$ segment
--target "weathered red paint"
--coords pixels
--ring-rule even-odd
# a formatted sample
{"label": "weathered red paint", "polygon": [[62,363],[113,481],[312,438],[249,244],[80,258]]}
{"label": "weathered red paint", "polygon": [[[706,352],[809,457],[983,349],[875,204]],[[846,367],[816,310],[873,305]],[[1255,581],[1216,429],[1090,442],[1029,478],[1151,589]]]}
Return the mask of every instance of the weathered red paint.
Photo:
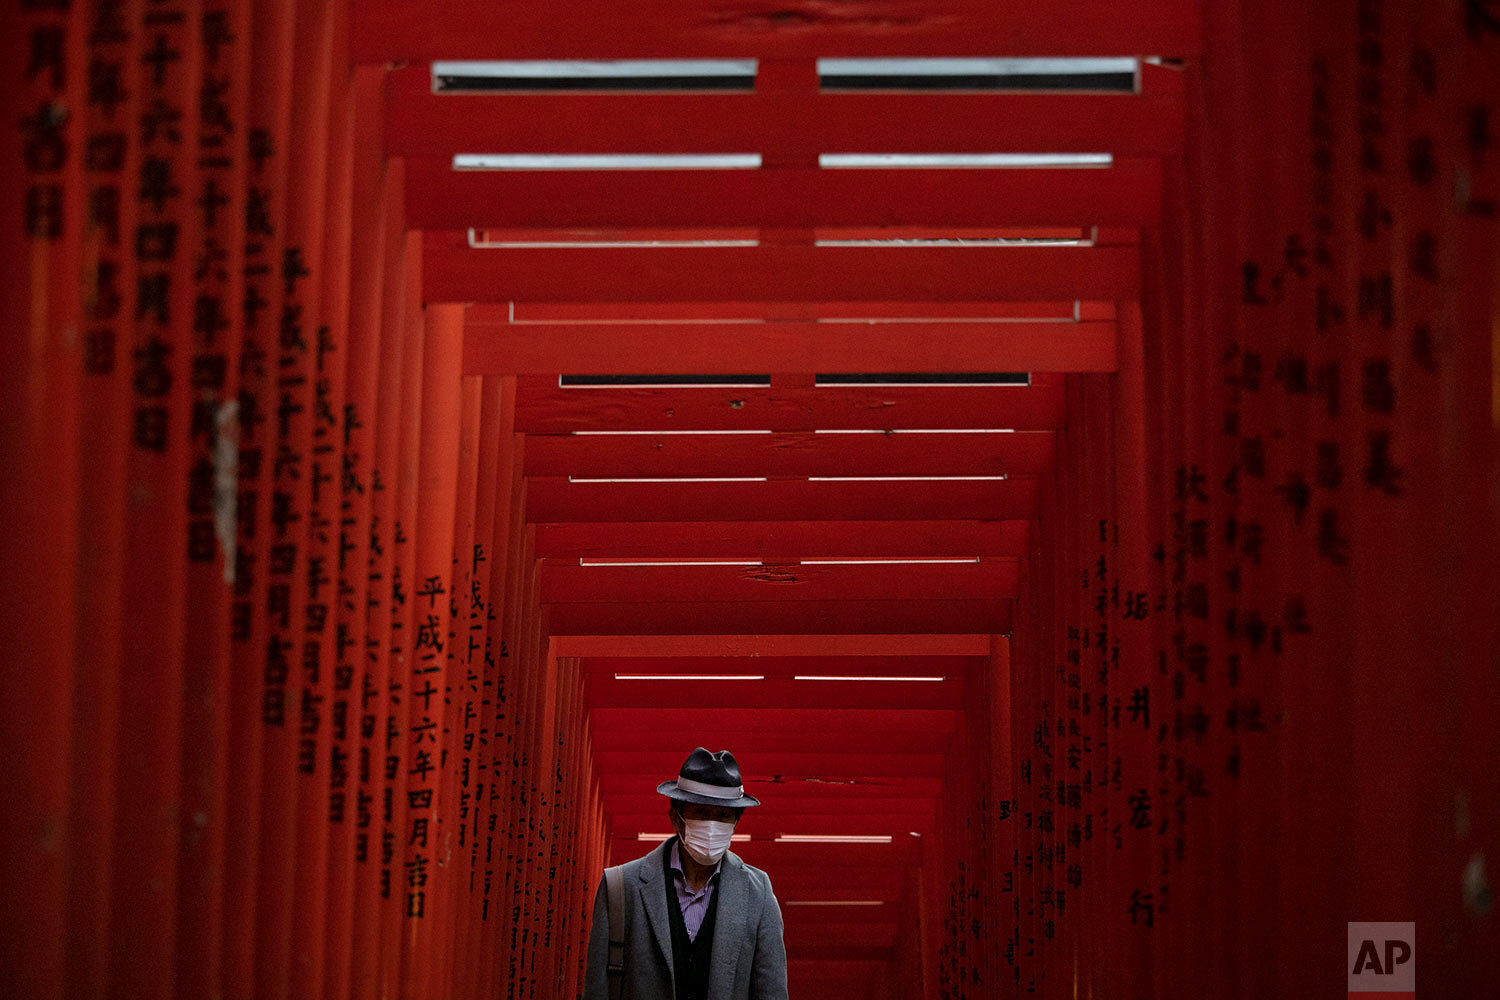
{"label": "weathered red paint", "polygon": [[1115,333],[1112,321],[1072,323],[978,323],[906,322],[881,325],[803,322],[679,325],[654,329],[602,324],[523,324],[470,328],[465,335],[464,366],[466,374],[542,374],[566,369],[600,375],[636,374],[642,357],[670,358],[654,366],[657,374],[736,374],[749,370],[836,372],[903,367],[922,372],[1109,372],[1115,368]]}
{"label": "weathered red paint", "polygon": [[358,7],[357,54],[361,60],[483,58],[543,59],[582,58],[745,57],[811,58],[835,52],[851,56],[1116,55],[1122,52],[1166,52],[1191,56],[1199,50],[1197,6],[1184,0],[1172,0],[1144,11],[1103,7],[1095,0],[1066,0],[1043,9],[997,9],[981,0],[948,0],[942,3],[901,0],[871,12],[824,8],[804,0],[781,9],[721,9],[657,0],[642,5],[600,0],[578,9],[579,23],[562,32],[553,18],[529,9],[506,17],[479,0],[449,0],[430,7],[419,21],[400,3],[383,0]]}
{"label": "weathered red paint", "polygon": [[618,248],[470,248],[466,233],[437,232],[427,241],[424,262],[424,293],[429,301],[558,301],[563,302],[709,300],[741,301],[754,297],[768,302],[877,299],[885,296],[910,299],[1027,300],[1136,297],[1139,290],[1139,258],[1135,247],[914,246],[910,247],[853,246],[663,247],[640,248],[623,258]]}

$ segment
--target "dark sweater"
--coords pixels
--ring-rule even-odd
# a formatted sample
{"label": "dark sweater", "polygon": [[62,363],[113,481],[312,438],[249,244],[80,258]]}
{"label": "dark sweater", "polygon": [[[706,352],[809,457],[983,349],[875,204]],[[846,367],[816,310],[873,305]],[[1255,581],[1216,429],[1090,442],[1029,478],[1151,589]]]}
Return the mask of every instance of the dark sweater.
{"label": "dark sweater", "polygon": [[663,854],[664,881],[671,932],[675,989],[675,1000],[707,1000],[711,959],[717,912],[720,893],[717,889],[713,893],[707,912],[695,938],[690,941],[677,897],[669,852]]}

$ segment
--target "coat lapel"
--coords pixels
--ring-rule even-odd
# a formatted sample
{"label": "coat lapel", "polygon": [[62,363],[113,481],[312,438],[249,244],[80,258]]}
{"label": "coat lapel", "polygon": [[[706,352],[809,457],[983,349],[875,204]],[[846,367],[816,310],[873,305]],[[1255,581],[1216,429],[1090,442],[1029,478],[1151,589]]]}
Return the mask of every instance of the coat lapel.
{"label": "coat lapel", "polygon": [[643,859],[638,869],[644,906],[650,926],[670,974],[674,974],[669,917],[666,908],[666,899],[663,872],[666,854],[672,841],[668,840],[658,849],[652,852]]}
{"label": "coat lapel", "polygon": [[726,853],[719,874],[716,924],[711,959],[708,1000],[731,1000],[741,948],[744,942],[748,911],[749,881],[742,862],[734,853]]}

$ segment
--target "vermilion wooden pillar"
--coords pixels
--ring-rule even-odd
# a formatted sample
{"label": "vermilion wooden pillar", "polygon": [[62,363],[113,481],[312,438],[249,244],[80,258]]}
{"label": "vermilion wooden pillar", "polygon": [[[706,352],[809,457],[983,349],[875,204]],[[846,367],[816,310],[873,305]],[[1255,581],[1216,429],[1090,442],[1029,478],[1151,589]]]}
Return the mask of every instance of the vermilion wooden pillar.
{"label": "vermilion wooden pillar", "polygon": [[[5,847],[17,863],[16,908],[5,916],[0,966],[25,997],[56,995],[66,979],[63,941],[68,860],[69,765],[75,638],[72,627],[78,534],[72,502],[78,487],[78,400],[83,373],[78,332],[84,313],[79,263],[85,237],[84,131],[86,114],[87,10],[78,6],[12,8],[0,33],[6,77],[0,103],[6,115],[0,149],[0,256],[0,315],[8,328],[0,343],[7,406],[0,433],[0,494],[9,513],[14,566],[0,601],[7,632],[17,638],[5,661],[25,667],[6,671],[12,688],[0,718],[0,745],[14,765],[2,781],[6,800],[16,804],[16,815],[5,836]],[[130,343],[128,320],[120,342]]]}
{"label": "vermilion wooden pillar", "polygon": [[381,802],[382,829],[380,847],[382,919],[379,953],[382,992],[401,995],[407,946],[405,843],[407,838],[407,773],[411,765],[406,743],[409,738],[408,710],[413,687],[414,644],[416,633],[415,599],[417,575],[416,530],[422,462],[422,396],[425,331],[421,305],[420,234],[409,234],[404,246],[404,290],[401,298],[403,339],[399,372],[401,376],[399,457],[394,478],[396,495],[392,535],[390,666],[388,712],[383,727],[382,769],[384,777]]}
{"label": "vermilion wooden pillar", "polygon": [[458,445],[454,472],[456,485],[453,537],[450,556],[449,617],[446,640],[445,721],[442,743],[445,762],[437,837],[440,856],[448,859],[449,875],[439,887],[440,896],[435,938],[440,943],[433,976],[435,993],[442,996],[453,996],[456,961],[466,927],[468,888],[464,867],[469,803],[464,782],[472,770],[478,686],[470,681],[473,650],[469,631],[476,567],[474,553],[477,512],[483,379],[463,376],[460,384]]}
{"label": "vermilion wooden pillar", "polygon": [[109,990],[120,997],[169,992],[174,977],[181,824],[185,589],[188,549],[188,463],[192,410],[190,403],[196,298],[194,249],[201,227],[193,193],[199,190],[200,117],[196,112],[204,51],[192,27],[201,15],[201,4],[181,1],[141,11],[145,44],[140,116],[132,125],[139,135],[142,182],[135,188],[138,210],[134,250],[137,266],[137,296],[133,330],[119,361],[132,371],[131,434],[126,483],[130,514],[125,538],[121,688],[114,857],[131,856],[132,864],[113,866],[112,934]]}
{"label": "vermilion wooden pillar", "polygon": [[244,355],[248,162],[248,144],[241,139],[249,123],[252,16],[249,0],[207,0],[195,44],[203,47],[196,91],[200,118],[194,212],[198,238],[191,248],[195,294],[192,302],[186,556],[185,665],[181,760],[182,776],[175,988],[183,996],[215,993],[221,980],[224,947],[225,866],[233,814],[229,784],[231,677],[234,663],[231,630],[237,568],[241,359]]}
{"label": "vermilion wooden pillar", "polygon": [[[264,667],[263,714],[265,729],[262,782],[263,819],[255,978],[257,996],[288,997],[293,985],[294,939],[300,908],[312,903],[297,891],[297,874],[303,861],[322,847],[312,843],[311,801],[303,808],[310,748],[301,732],[317,661],[306,659],[313,506],[312,463],[326,208],[327,117],[331,9],[322,4],[298,3],[291,84],[294,92],[287,146],[289,178],[285,240],[280,261],[271,262],[281,280],[269,307],[276,312],[274,418],[276,430],[271,501],[272,542],[267,566],[266,599],[271,622]],[[323,886],[310,887],[322,905]]]}
{"label": "vermilion wooden pillar", "polygon": [[[1113,393],[1115,512],[1116,545],[1112,549],[1121,593],[1112,602],[1111,624],[1119,646],[1119,657],[1110,674],[1107,713],[1107,764],[1100,776],[1106,803],[1097,832],[1106,853],[1101,893],[1112,986],[1126,995],[1151,995],[1151,930],[1131,911],[1132,893],[1138,899],[1153,860],[1151,829],[1132,822],[1130,800],[1150,767],[1155,725],[1161,724],[1165,693],[1161,684],[1153,684],[1152,621],[1163,614],[1155,605],[1149,560],[1151,511],[1146,491],[1149,472],[1146,414],[1147,367],[1141,309],[1137,302],[1118,305],[1120,367]],[[1154,694],[1157,717],[1151,715]]]}
{"label": "vermilion wooden pillar", "polygon": [[455,993],[460,996],[478,995],[482,958],[491,941],[488,926],[493,857],[494,788],[498,755],[498,729],[494,711],[496,662],[493,631],[496,616],[494,580],[497,558],[498,509],[508,514],[510,482],[508,462],[502,477],[502,452],[513,431],[514,394],[500,378],[482,380],[479,423],[474,540],[470,555],[471,591],[462,596],[467,612],[461,637],[468,662],[462,692],[463,712],[475,714],[470,726],[468,767],[460,779],[460,795],[464,796],[464,833],[460,845],[461,946],[456,951]]}
{"label": "vermilion wooden pillar", "polygon": [[[367,485],[370,501],[366,570],[367,590],[364,607],[366,637],[359,648],[366,672],[360,688],[354,856],[356,864],[354,893],[350,991],[353,996],[380,995],[385,916],[395,908],[388,900],[389,870],[383,856],[387,825],[386,814],[394,795],[386,779],[387,732],[392,723],[393,673],[392,657],[395,614],[397,502],[403,425],[402,397],[406,381],[402,362],[406,352],[405,297],[408,283],[406,241],[399,203],[388,204],[383,227],[382,293],[376,316],[380,329],[379,373],[372,411],[373,451]],[[403,174],[399,160],[387,167],[387,198]]]}
{"label": "vermilion wooden pillar", "polygon": [[267,666],[273,626],[278,626],[269,603],[279,426],[278,386],[282,279],[279,272],[287,237],[286,202],[291,166],[288,145],[291,118],[293,42],[297,15],[292,0],[255,5],[249,43],[252,59],[247,126],[246,226],[244,239],[243,354],[239,367],[240,435],[236,511],[235,600],[231,610],[232,662],[228,694],[230,705],[226,782],[238,792],[239,820],[228,825],[225,849],[225,902],[222,988],[228,998],[254,997],[258,963],[256,926],[265,879],[260,865],[261,833],[266,815],[262,798]]}
{"label": "vermilion wooden pillar", "polygon": [[139,109],[142,39],[140,6],[128,3],[121,12],[126,30],[116,33],[88,32],[88,62],[118,75],[122,91],[102,94],[87,106],[84,143],[117,150],[117,155],[88,165],[84,239],[82,243],[84,346],[84,390],[79,396],[78,552],[75,615],[74,731],[93,738],[72,740],[68,864],[68,932],[65,992],[99,997],[107,992],[108,950],[99,946],[110,934],[113,831],[115,819],[115,736],[119,722],[123,557],[127,511],[122,502],[130,434],[130,369],[123,359],[134,315],[136,284],[133,244],[138,201],[130,195],[130,179],[139,175],[139,137],[130,122]]}
{"label": "vermilion wooden pillar", "polygon": [[356,965],[367,965],[356,945],[361,906],[374,908],[361,894],[361,875],[373,869],[369,856],[374,807],[370,772],[376,714],[372,711],[380,676],[368,646],[379,630],[371,625],[372,606],[387,607],[372,569],[377,503],[376,473],[386,474],[377,454],[381,431],[396,424],[379,405],[381,380],[397,386],[389,344],[400,328],[383,324],[387,282],[398,283],[397,262],[387,243],[397,241],[390,219],[401,215],[391,180],[378,139],[381,135],[377,120],[385,74],[377,67],[358,67],[354,75],[352,112],[356,135],[352,175],[352,204],[377,206],[375,211],[352,212],[346,400],[340,419],[341,447],[338,574],[339,590],[336,605],[334,698],[330,706],[329,811],[330,823],[328,949],[324,975],[324,995],[343,996],[351,994]]}
{"label": "vermilion wooden pillar", "polygon": [[463,306],[443,304],[425,307],[422,370],[421,472],[417,488],[414,577],[411,582],[414,630],[409,641],[411,677],[406,693],[406,731],[403,737],[406,809],[402,878],[398,898],[404,900],[402,934],[402,991],[412,997],[436,996],[434,978],[442,943],[436,932],[445,895],[441,887],[452,873],[439,865],[441,792],[448,763],[442,759],[446,713],[447,649],[461,407],[460,382]]}
{"label": "vermilion wooden pillar", "polygon": [[322,122],[317,148],[307,163],[305,181],[322,188],[318,229],[304,247],[309,274],[302,320],[310,352],[306,390],[309,506],[305,526],[305,629],[294,686],[298,692],[297,883],[308,887],[293,903],[290,995],[297,997],[319,996],[323,988],[326,940],[331,710],[337,650],[337,613],[343,390],[347,337],[350,218],[350,167],[353,137],[346,49],[346,9],[334,4],[319,29],[326,35],[309,84],[316,89],[310,100],[314,123]]}
{"label": "vermilion wooden pillar", "polygon": [[514,763],[518,713],[516,676],[512,651],[515,646],[514,622],[521,597],[513,585],[519,562],[518,547],[524,524],[523,438],[515,432],[515,379],[500,379],[502,413],[497,456],[490,592],[491,613],[486,637],[487,677],[489,681],[492,750],[489,774],[489,820],[485,827],[482,920],[484,924],[479,970],[479,993],[483,996],[501,988],[504,958],[513,949],[510,892],[509,846],[517,813],[512,787],[517,771]]}

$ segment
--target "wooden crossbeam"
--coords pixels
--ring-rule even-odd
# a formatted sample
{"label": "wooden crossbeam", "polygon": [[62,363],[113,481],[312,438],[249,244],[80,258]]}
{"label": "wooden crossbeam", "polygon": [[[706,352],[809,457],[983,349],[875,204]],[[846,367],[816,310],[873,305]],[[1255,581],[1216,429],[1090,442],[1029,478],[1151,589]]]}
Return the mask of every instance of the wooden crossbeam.
{"label": "wooden crossbeam", "polygon": [[[777,751],[794,747],[803,752],[856,752],[861,748],[874,752],[942,753],[948,749],[949,736],[945,733],[910,733],[898,735],[886,732],[866,732],[834,733],[821,730],[803,730],[751,731],[732,729],[712,732],[710,739],[714,749],[729,749],[738,756],[753,757],[761,753]],[[671,730],[653,731],[642,730],[635,733],[595,732],[592,743],[596,752],[658,750],[676,753],[680,760],[696,743],[700,731],[688,736],[675,726]]]}
{"label": "wooden crossbeam", "polygon": [[[793,908],[793,912],[800,915],[786,920],[786,940],[795,943],[795,947],[807,951],[864,947],[893,948],[898,941],[899,925],[886,914],[884,919],[873,916],[863,922],[852,920],[829,921],[825,915],[801,916],[800,911],[807,908]],[[867,910],[880,914],[884,907],[848,907],[854,911]]]}
{"label": "wooden crossbeam", "polygon": [[556,378],[518,377],[516,431],[531,434],[612,431],[776,430],[781,431],[927,429],[938,428],[1048,430],[1061,427],[1064,419],[1061,376],[1037,375],[1026,389],[955,387],[940,390],[899,386],[787,388],[703,387],[641,388],[561,388]]}
{"label": "wooden crossbeam", "polygon": [[526,439],[525,466],[527,475],[605,478],[635,476],[769,476],[774,477],[920,475],[1036,475],[1052,469],[1056,441],[1052,432],[1019,432],[1011,434],[867,434],[839,435],[791,432],[761,435],[668,435],[610,436],[535,435]]}
{"label": "wooden crossbeam", "polygon": [[464,345],[464,371],[466,375],[545,374],[569,371],[597,374],[635,374],[647,369],[656,374],[732,374],[752,370],[787,372],[869,373],[918,371],[938,373],[1030,371],[1113,373],[1117,364],[1114,322],[934,322],[872,324],[785,322],[650,325],[628,324],[534,324],[468,325]]}
{"label": "wooden crossbeam", "polygon": [[900,734],[919,732],[951,733],[955,724],[950,713],[914,709],[866,710],[856,713],[843,710],[813,709],[800,706],[783,706],[748,715],[714,704],[702,704],[686,708],[665,708],[658,706],[637,710],[594,708],[590,711],[591,726],[597,732],[631,733],[656,729],[708,734],[735,729],[756,732],[783,732],[789,727],[796,730],[842,731],[855,728],[869,732]]}
{"label": "wooden crossbeam", "polygon": [[[814,800],[836,801],[854,808],[860,803],[874,809],[888,800],[934,799],[943,793],[944,780],[936,778],[888,778],[884,780],[817,780],[811,779],[777,780],[773,773],[751,769],[741,768],[745,789],[762,800],[771,795],[790,806],[795,803],[798,807]],[[635,774],[613,773],[598,775],[599,789],[607,807],[622,796],[645,802],[662,802],[655,790],[661,781],[674,775],[676,771],[663,774],[654,772]],[[843,723],[857,726],[864,713],[882,710],[822,710],[808,713],[819,721],[811,724],[832,725],[841,715]],[[650,717],[651,708],[626,710],[640,717]],[[924,713],[910,710],[908,716],[917,717]],[[600,710],[596,708],[590,716],[596,716]]]}
{"label": "wooden crossbeam", "polygon": [[[799,806],[796,812],[789,812],[784,801],[773,811],[749,810],[740,821],[739,831],[755,837],[773,837],[780,834],[880,835],[899,831],[901,836],[907,836],[910,831],[930,827],[932,820],[931,803],[905,811],[891,810],[861,814],[831,811],[807,812]],[[632,833],[665,831],[666,800],[660,799],[658,808],[608,815],[609,826],[628,837]]]}
{"label": "wooden crossbeam", "polygon": [[848,675],[901,677],[962,675],[972,668],[983,669],[987,657],[946,655],[934,656],[909,655],[861,656],[787,656],[769,655],[756,657],[694,656],[659,657],[595,656],[580,658],[580,669],[588,676],[624,673],[697,674],[744,673],[785,678],[810,675]]}
{"label": "wooden crossbeam", "polygon": [[[930,797],[897,798],[889,797],[868,797],[858,800],[846,798],[835,800],[820,797],[815,789],[836,787],[828,783],[782,782],[759,781],[746,789],[775,807],[756,815],[755,809],[747,813],[745,831],[753,836],[787,832],[796,833],[816,832],[820,824],[827,833],[885,833],[900,829],[904,835],[910,831],[931,828],[936,802]],[[654,793],[655,783],[651,782],[650,795],[607,795],[602,798],[609,828],[619,835],[630,837],[642,832],[667,832],[666,799]],[[815,790],[808,793],[793,790],[802,785]]]}
{"label": "wooden crossbeam", "polygon": [[1013,602],[1007,599],[969,600],[718,602],[579,604],[548,605],[550,634],[561,636],[618,635],[676,635],[740,633],[767,634],[822,634],[832,629],[844,634],[941,633],[962,632],[1008,634],[1012,629]]}
{"label": "wooden crossbeam", "polygon": [[473,249],[463,233],[430,233],[424,241],[424,298],[426,302],[747,300],[786,301],[875,299],[884,296],[915,300],[1134,299],[1139,294],[1140,260],[1137,247],[965,246],[813,246]]}
{"label": "wooden crossbeam", "polygon": [[667,566],[583,566],[544,559],[540,569],[541,600],[545,603],[593,603],[757,601],[831,601],[912,599],[916,600],[1017,597],[1019,576],[1018,560],[1001,558],[977,563],[743,566],[725,565]]}
{"label": "wooden crossbeam", "polygon": [[649,482],[580,482],[557,478],[533,478],[528,482],[527,515],[531,522],[684,521],[739,521],[750,515],[766,520],[925,520],[933,518],[978,519],[1029,519],[1036,516],[1036,480],[1029,478],[988,481],[956,480],[881,481]]}
{"label": "wooden crossbeam", "polygon": [[1026,553],[1029,525],[1023,520],[963,520],[941,521],[914,521],[588,522],[536,525],[537,555],[546,558],[628,559],[633,558],[720,558],[783,561],[787,559],[869,557],[949,557],[1020,556]]}
{"label": "wooden crossbeam", "polygon": [[[758,771],[790,776],[808,775],[827,778],[890,777],[940,777],[945,771],[946,759],[944,754],[878,753],[854,755],[846,753],[812,753],[789,749],[756,755]],[[674,774],[684,758],[681,751],[596,751],[593,758],[598,773],[659,773],[667,777]]]}
{"label": "wooden crossbeam", "polygon": [[591,59],[711,57],[813,58],[821,56],[877,56],[1192,55],[1200,49],[1198,8],[1189,0],[1162,0],[1153,4],[1119,5],[1097,0],[1057,0],[1044,5],[996,4],[989,0],[884,0],[880,4],[848,7],[798,0],[780,4],[727,6],[706,0],[580,0],[566,5],[497,4],[488,0],[433,0],[421,6],[418,18],[405,0],[364,0],[353,7],[353,50],[355,62],[395,62],[440,59]]}
{"label": "wooden crossbeam", "polygon": [[[683,636],[598,635],[589,637],[553,637],[552,647],[556,656],[640,658],[715,657],[839,657],[938,656],[989,657],[994,640],[989,635],[893,635],[865,634],[855,635],[807,634],[795,636],[750,634],[744,635],[699,634]],[[723,719],[719,728],[729,728]]]}
{"label": "wooden crossbeam", "polygon": [[[884,319],[1021,320],[1113,320],[1116,312],[1114,303],[1089,301],[985,302],[944,301],[909,302],[883,300],[854,302],[694,302],[690,301],[595,303],[524,302],[471,304],[466,311],[466,322],[483,326],[508,323],[674,322],[687,321],[719,322],[731,320],[811,321],[815,320],[860,321]],[[628,233],[591,231],[585,234],[599,238],[627,238]]]}
{"label": "wooden crossbeam", "polygon": [[[810,877],[820,868],[825,870],[824,886],[837,882],[859,887],[887,885],[893,888],[902,880],[902,867],[921,862],[921,845],[919,839],[907,836],[889,843],[850,844],[790,843],[759,839],[736,845],[733,850],[751,864]],[[643,855],[650,847],[631,835],[630,844],[641,846],[628,848]],[[924,783],[934,779],[891,779]],[[816,888],[816,883],[809,878],[808,888]]]}
{"label": "wooden crossbeam", "polygon": [[[852,822],[876,822],[872,817],[887,816],[907,816],[929,820],[933,817],[935,802],[931,796],[913,794],[891,795],[863,794],[862,790],[884,787],[858,783],[798,782],[774,781],[753,779],[746,787],[760,798],[762,793],[775,799],[778,812],[794,815],[823,816],[849,816]],[[666,799],[654,791],[658,783],[671,773],[654,778],[644,777],[641,787],[633,791],[622,791],[614,784],[601,798],[605,813],[610,816],[643,816],[650,822],[662,822],[666,808]],[[855,789],[858,794],[842,794],[832,791],[840,789]],[[655,827],[645,826],[632,832],[650,832]],[[704,744],[719,749],[729,746],[715,743]]]}
{"label": "wooden crossbeam", "polygon": [[700,229],[796,227],[813,228],[940,227],[1101,226],[1138,227],[1155,224],[1160,215],[1161,183],[1158,160],[1122,160],[1111,168],[862,170],[772,169],[733,171],[452,171],[447,161],[415,160],[407,168],[407,215],[410,225],[441,231],[472,227],[624,229],[673,226]]}
{"label": "wooden crossbeam", "polygon": [[768,89],[735,93],[433,93],[429,67],[414,65],[391,74],[387,88],[386,141],[390,155],[447,160],[461,153],[764,153],[786,162],[816,163],[818,153],[870,153],[1109,152],[1121,157],[1169,155],[1180,149],[1183,135],[1183,99],[1180,75],[1147,66],[1141,93],[868,92]]}

